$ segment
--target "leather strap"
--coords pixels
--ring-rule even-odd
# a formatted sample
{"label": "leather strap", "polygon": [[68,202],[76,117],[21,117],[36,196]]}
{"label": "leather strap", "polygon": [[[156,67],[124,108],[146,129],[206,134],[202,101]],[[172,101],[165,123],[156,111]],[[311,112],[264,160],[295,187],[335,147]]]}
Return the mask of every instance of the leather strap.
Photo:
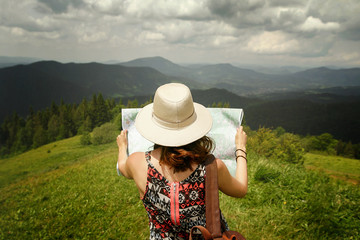
{"label": "leather strap", "polygon": [[190,239],[188,240],[192,240],[192,236],[193,236],[195,230],[198,229],[201,233],[204,239],[205,240],[213,240],[213,238],[211,234],[205,227],[199,226],[196,226],[192,227],[192,228],[190,232]]}
{"label": "leather strap", "polygon": [[221,229],[220,214],[219,204],[218,181],[217,166],[214,155],[210,154],[205,162],[206,166],[205,192],[206,216],[206,227],[209,231],[214,239],[222,237]]}

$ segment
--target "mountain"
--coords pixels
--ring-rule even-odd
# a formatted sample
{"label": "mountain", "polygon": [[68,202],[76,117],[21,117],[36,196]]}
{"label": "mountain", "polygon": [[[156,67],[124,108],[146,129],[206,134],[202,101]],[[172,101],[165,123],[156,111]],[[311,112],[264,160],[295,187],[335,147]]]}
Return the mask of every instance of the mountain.
{"label": "mountain", "polygon": [[27,114],[30,106],[34,107],[35,109],[43,109],[49,106],[52,100],[59,102],[62,99],[67,102],[79,102],[83,96],[88,96],[89,92],[84,88],[78,85],[65,81],[59,77],[54,75],[50,75],[27,66],[20,65],[15,67],[0,69],[0,121],[7,115],[15,111],[23,116]]}
{"label": "mountain", "polygon": [[252,70],[237,67],[227,63],[221,64],[203,65],[181,66],[161,57],[153,57],[149,58],[142,58],[120,64],[127,66],[134,66],[151,67],[167,75],[180,77],[187,80],[191,79],[200,83],[199,88],[207,89],[208,88],[224,88],[236,94],[245,96],[263,94],[274,92],[299,91],[307,89],[318,88],[325,88],[341,86],[360,86],[360,68],[346,69],[342,69],[316,68],[293,73],[271,74],[262,73]]}
{"label": "mountain", "polygon": [[322,87],[327,86],[325,87],[348,86],[360,86],[360,68],[342,69],[331,69],[324,67],[320,67],[322,68],[317,68],[311,69],[293,74],[294,78],[299,81],[299,83],[307,86],[312,85],[315,87]]}
{"label": "mountain", "polygon": [[111,97],[116,96],[129,96],[145,94],[154,92],[158,86],[171,81],[175,79],[170,77],[169,77],[151,68],[146,67],[138,68],[131,68],[115,65],[109,65],[97,63],[85,63],[81,64],[73,63],[63,64],[56,62],[39,62],[28,65],[28,67],[48,74],[52,76],[56,76],[64,80],[85,88],[89,91],[90,94],[101,92],[103,95]]}
{"label": "mountain", "polygon": [[281,126],[287,131],[305,136],[309,134],[312,135],[319,135],[326,132],[331,134],[337,139],[354,143],[360,143],[360,100],[347,102],[317,103],[302,99],[281,99],[283,100],[264,101],[245,108],[245,119],[251,128],[256,129],[260,126],[275,128]]}
{"label": "mountain", "polygon": [[30,105],[36,110],[50,105],[51,101],[60,102],[60,98],[66,102],[73,103],[78,102],[85,97],[89,97],[95,93],[101,93],[106,97],[116,97],[133,96],[149,94],[153,94],[157,87],[163,84],[174,81],[181,81],[173,77],[169,77],[151,68],[145,67],[128,67],[95,63],[78,64],[72,63],[64,64],[53,61],[43,61],[34,63],[27,65],[21,65],[0,69],[0,106],[1,108],[0,119],[14,111],[22,115],[27,114]]}
{"label": "mountain", "polygon": [[[163,58],[157,57],[135,60],[122,65],[115,65],[95,63],[70,63],[64,64],[53,61],[45,61],[37,62],[26,65],[19,65],[0,69],[0,122],[7,115],[15,111],[24,117],[27,113],[30,106],[37,110],[50,106],[52,101],[59,103],[62,98],[67,103],[78,103],[84,98],[89,98],[93,94],[102,93],[105,98],[109,97],[127,99],[137,98],[140,103],[145,102],[153,95],[158,86],[170,82],[179,82],[184,83],[192,89],[194,100],[210,107],[213,103],[229,103],[231,107],[243,108],[245,112],[245,118],[249,125],[255,129],[261,126],[273,127],[282,126],[287,130],[302,134],[316,134],[322,132],[329,132],[340,138],[360,141],[356,136],[360,136],[360,132],[356,130],[360,120],[359,112],[360,80],[360,69],[340,69],[316,68],[291,74],[275,75],[261,73],[227,64],[198,65],[191,67],[186,67],[175,64]],[[341,126],[350,126],[351,130],[343,130]]]}
{"label": "mountain", "polygon": [[124,66],[131,67],[150,67],[155,69],[164,74],[171,76],[181,77],[185,77],[188,75],[189,71],[190,70],[185,67],[183,67],[168,60],[164,58],[160,57],[150,57],[146,58],[141,58],[133,60],[128,62],[121,63],[119,64]]}
{"label": "mountain", "polygon": [[343,87],[319,88],[310,89],[299,91],[292,91],[271,93],[261,94],[257,95],[257,98],[269,101],[276,100],[294,99],[298,99],[307,100],[312,102],[323,103],[347,102],[351,102],[360,100],[360,86],[347,86]]}

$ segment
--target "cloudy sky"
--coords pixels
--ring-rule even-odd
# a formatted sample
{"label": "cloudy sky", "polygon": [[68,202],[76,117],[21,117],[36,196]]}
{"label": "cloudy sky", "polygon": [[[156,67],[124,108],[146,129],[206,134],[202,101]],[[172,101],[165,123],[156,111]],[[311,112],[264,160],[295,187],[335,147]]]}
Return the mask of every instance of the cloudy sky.
{"label": "cloudy sky", "polygon": [[326,65],[343,66],[360,66],[360,0],[177,0],[0,0],[0,56],[21,56],[69,62],[106,61],[110,60],[125,61],[142,57],[161,56],[177,63],[221,63],[269,65],[320,66]]}

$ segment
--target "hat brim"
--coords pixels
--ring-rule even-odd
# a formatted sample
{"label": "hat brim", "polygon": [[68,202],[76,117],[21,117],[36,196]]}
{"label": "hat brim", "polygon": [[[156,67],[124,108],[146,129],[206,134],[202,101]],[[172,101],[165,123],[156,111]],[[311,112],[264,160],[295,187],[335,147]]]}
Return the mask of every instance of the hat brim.
{"label": "hat brim", "polygon": [[135,124],[136,129],[143,137],[152,142],[159,145],[163,146],[176,147],[185,145],[193,142],[199,139],[207,134],[211,130],[212,126],[212,118],[211,113],[202,105],[194,102],[194,108],[196,115],[196,119],[193,123],[188,126],[178,129],[172,129],[164,128],[155,123],[152,116],[153,114],[153,103],[146,106],[140,110],[136,117]]}

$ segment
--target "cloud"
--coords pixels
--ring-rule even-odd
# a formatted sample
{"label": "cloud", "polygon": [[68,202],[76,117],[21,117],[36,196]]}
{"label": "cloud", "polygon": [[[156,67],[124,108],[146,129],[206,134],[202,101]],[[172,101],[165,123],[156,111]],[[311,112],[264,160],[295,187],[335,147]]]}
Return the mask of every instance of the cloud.
{"label": "cloud", "polygon": [[244,12],[251,12],[256,10],[265,6],[265,1],[263,0],[245,0],[241,1],[233,0],[209,0],[207,4],[208,4],[208,7],[212,13],[223,18],[232,18],[237,16]]}
{"label": "cloud", "polygon": [[83,1],[81,0],[37,0],[41,3],[42,3],[48,7],[53,12],[58,14],[61,13],[67,12],[68,8],[71,6],[77,8],[83,6]]}
{"label": "cloud", "polygon": [[340,28],[340,24],[335,22],[330,22],[324,23],[319,19],[311,16],[306,19],[306,21],[300,26],[300,30],[307,32],[316,31],[332,31],[337,30]]}
{"label": "cloud", "polygon": [[300,44],[296,39],[292,39],[288,36],[280,31],[274,32],[265,32],[258,35],[252,37],[249,41],[247,45],[247,50],[260,54],[287,54],[299,51]]}
{"label": "cloud", "polygon": [[231,53],[234,59],[238,55],[239,61],[244,54],[253,54],[259,59],[263,56],[292,56],[296,58],[327,58],[342,59],[334,56],[352,56],[345,59],[355,59],[359,55],[354,54],[348,49],[342,55],[341,50],[351,42],[353,47],[359,49],[360,35],[360,2],[356,0],[244,0],[240,1],[236,0],[132,0],[28,0],[16,1],[0,0],[0,31],[4,36],[0,37],[0,44],[6,44],[8,49],[16,49],[17,43],[28,44],[31,53],[31,46],[48,46],[58,50],[76,48],[79,55],[88,56],[93,52],[85,49],[102,49],[115,56],[116,51],[133,51],[133,56],[137,57],[145,51],[149,53],[157,50],[178,53],[182,55],[196,53],[204,59],[226,57]]}
{"label": "cloud", "polygon": [[270,0],[272,1],[268,1],[269,6],[274,7],[302,7],[306,6],[307,1],[301,0]]}

